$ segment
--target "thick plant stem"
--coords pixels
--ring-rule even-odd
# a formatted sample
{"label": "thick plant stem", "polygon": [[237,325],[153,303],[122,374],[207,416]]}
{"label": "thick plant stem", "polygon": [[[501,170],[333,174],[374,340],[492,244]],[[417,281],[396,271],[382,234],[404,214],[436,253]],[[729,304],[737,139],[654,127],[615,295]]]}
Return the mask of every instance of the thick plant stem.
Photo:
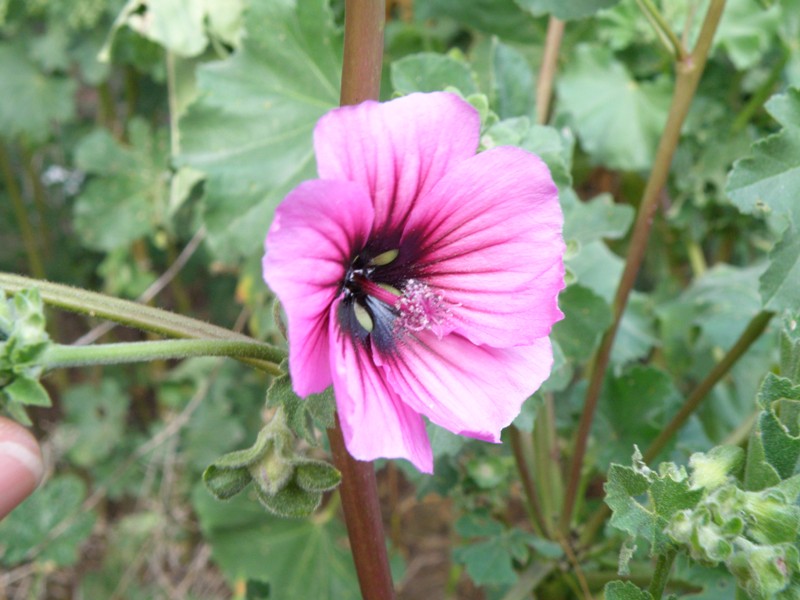
{"label": "thick plant stem", "polygon": [[191,340],[182,339],[155,341],[106,344],[88,346],[54,345],[47,349],[41,361],[42,366],[48,369],[85,366],[99,364],[113,364],[173,359],[182,359],[201,356],[222,356],[236,358],[255,358],[273,362],[280,359],[280,352],[271,346],[258,342],[201,339]]}
{"label": "thick plant stem", "polygon": [[337,414],[335,427],[327,431],[335,465],[342,474],[342,481],[339,489],[353,557],[355,563],[363,600],[392,600],[395,596],[386,547],[374,468],[372,462],[357,461],[349,453],[345,445],[339,419]]}
{"label": "thick plant stem", "polygon": [[645,189],[634,227],[625,265],[614,301],[614,318],[611,326],[605,333],[592,363],[584,408],[577,434],[569,474],[564,509],[560,522],[561,530],[567,531],[570,525],[578,491],[590,430],[615,337],[631,291],[643,260],[660,193],[667,181],[673,156],[680,138],[680,133],[705,66],[712,41],[723,11],[725,0],[712,0],[705,18],[696,47],[690,54],[676,64],[676,85],[664,132],[659,143],[653,167]]}
{"label": "thick plant stem", "polygon": [[[257,341],[245,335],[201,321],[167,311],[77,288],[13,274],[0,272],[0,289],[13,293],[28,288],[37,288],[47,304],[89,316],[107,319],[123,325],[173,338],[214,339],[258,343]],[[281,375],[282,372],[277,363],[285,357],[285,352],[275,347],[268,346],[275,354],[275,360],[270,362],[258,359],[240,359],[244,362],[273,375]]]}
{"label": "thick plant stem", "polygon": [[30,223],[19,186],[13,172],[10,159],[4,143],[0,139],[0,171],[6,184],[6,188],[17,220],[28,260],[29,267],[33,275],[40,278],[44,277],[45,272],[35,235]]}
{"label": "thick plant stem", "polygon": [[[335,427],[327,431],[335,463],[342,474],[340,489],[345,520],[362,596],[366,600],[390,600],[395,597],[378,497],[373,463],[355,460],[346,449],[340,423],[337,415]],[[340,101],[342,105],[350,105],[379,98],[383,51],[383,37],[385,17],[385,0],[346,0],[345,9],[344,51]]]}
{"label": "thick plant stem", "polygon": [[[750,322],[744,331],[722,359],[687,397],[681,408],[647,449],[644,454],[644,461],[649,462],[656,458],[672,437],[676,434],[689,418],[699,407],[709,392],[735,364],[761,335],[766,328],[774,313],[767,311],[761,311]],[[602,525],[610,513],[608,506],[603,504],[588,521],[586,526],[581,536],[581,545],[588,545]]]}
{"label": "thick plant stem", "polygon": [[565,25],[563,21],[551,16],[549,20],[542,63],[536,85],[536,122],[543,125],[548,121],[559,53]]}

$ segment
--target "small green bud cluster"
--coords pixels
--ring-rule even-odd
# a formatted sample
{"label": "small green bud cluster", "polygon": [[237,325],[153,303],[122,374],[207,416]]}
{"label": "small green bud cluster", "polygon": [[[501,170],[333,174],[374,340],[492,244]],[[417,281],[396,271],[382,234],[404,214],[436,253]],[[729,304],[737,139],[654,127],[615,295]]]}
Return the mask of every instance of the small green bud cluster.
{"label": "small green bud cluster", "polygon": [[203,480],[210,492],[221,501],[231,498],[253,482],[256,496],[265,507],[277,516],[300,518],[312,514],[320,504],[323,492],[331,490],[338,486],[342,477],[338,470],[326,462],[308,458],[296,452],[294,445],[294,437],[287,423],[283,409],[279,408],[270,422],[261,431],[254,445],[247,449],[234,452],[222,456],[204,471]]}
{"label": "small green bud cluster", "polygon": [[45,389],[38,381],[43,369],[40,365],[40,359],[50,344],[50,340],[45,328],[45,320],[42,301],[38,291],[34,289],[20,291],[9,298],[0,289],[0,409],[24,424],[31,424],[23,405],[50,406],[50,399]]}

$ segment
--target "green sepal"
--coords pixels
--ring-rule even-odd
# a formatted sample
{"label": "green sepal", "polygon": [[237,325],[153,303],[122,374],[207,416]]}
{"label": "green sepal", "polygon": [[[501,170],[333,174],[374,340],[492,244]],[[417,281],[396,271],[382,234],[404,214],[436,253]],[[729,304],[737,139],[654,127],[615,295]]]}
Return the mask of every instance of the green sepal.
{"label": "green sepal", "polygon": [[256,487],[256,495],[259,501],[271,512],[277,516],[288,518],[302,518],[310,516],[317,508],[322,501],[322,492],[309,492],[298,486],[294,479],[284,487],[274,494],[268,496],[261,488]]}
{"label": "green sepal", "polygon": [[300,398],[293,390],[289,374],[288,361],[282,361],[281,368],[287,375],[274,378],[267,392],[267,407],[283,407],[288,426],[297,436],[303,439],[311,445],[318,446],[319,442],[316,435],[316,429],[332,428],[334,424],[334,411],[335,403],[332,390],[330,387],[321,393],[310,395],[306,398]]}
{"label": "green sepal", "polygon": [[326,462],[308,459],[296,462],[295,480],[296,484],[302,489],[308,492],[323,492],[333,490],[340,484],[342,476],[338,469]]}
{"label": "green sepal", "polygon": [[204,472],[202,476],[202,480],[209,492],[219,500],[228,500],[240,492],[252,481],[252,477],[247,469],[243,467],[235,469],[222,469],[212,464]]}

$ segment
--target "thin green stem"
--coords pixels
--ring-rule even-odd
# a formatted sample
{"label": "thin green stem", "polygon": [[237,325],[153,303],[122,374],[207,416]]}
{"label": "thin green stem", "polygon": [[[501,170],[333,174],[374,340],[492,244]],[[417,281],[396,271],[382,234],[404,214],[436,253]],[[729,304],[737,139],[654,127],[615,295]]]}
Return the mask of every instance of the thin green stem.
{"label": "thin green stem", "polygon": [[686,48],[659,10],[651,0],[635,0],[655,30],[659,38],[678,61],[682,61],[686,58],[687,54]]}
{"label": "thin green stem", "polygon": [[38,172],[34,164],[33,154],[24,142],[20,146],[20,150],[23,168],[32,190],[32,196],[38,217],[39,223],[38,231],[42,246],[45,259],[51,254],[50,235],[49,229],[47,226],[47,217],[46,194]]}
{"label": "thin green stem", "polygon": [[784,47],[781,57],[773,66],[768,77],[737,115],[731,126],[731,132],[736,133],[742,130],[748,124],[755,114],[764,104],[770,96],[774,93],[775,89],[783,74],[784,67],[793,53],[788,47]]}
{"label": "thin green stem", "polygon": [[[214,339],[258,343],[252,338],[218,326],[167,311],[77,288],[13,274],[0,272],[0,288],[10,292],[16,292],[26,288],[37,288],[45,302],[54,306],[93,317],[105,319],[124,325],[172,338]],[[271,362],[249,358],[242,361],[274,375],[283,374],[277,364],[285,355],[281,349],[274,348],[276,360]]]}
{"label": "thin green stem", "polygon": [[31,273],[36,277],[43,278],[45,274],[43,263],[39,254],[39,250],[34,231],[30,223],[28,215],[20,189],[14,174],[9,155],[4,143],[0,139],[0,170],[6,185],[6,189],[19,226]]}
{"label": "thin green stem", "polygon": [[40,363],[47,369],[105,364],[114,364],[173,359],[182,359],[203,356],[222,356],[234,358],[253,358],[273,362],[280,361],[283,352],[269,345],[257,342],[199,339],[166,340],[79,346],[55,344],[44,353]]}
{"label": "thin green stem", "polygon": [[[774,313],[767,311],[762,311],[753,318],[735,343],[720,361],[687,397],[682,407],[660,434],[651,444],[644,453],[644,461],[648,462],[654,459],[697,409],[710,391],[734,365],[760,336],[766,328]],[[587,546],[602,526],[610,513],[610,509],[604,503],[592,516],[588,521],[581,535],[581,545]],[[748,432],[751,424],[748,419]]]}
{"label": "thin green stem", "polygon": [[534,527],[540,535],[548,536],[549,528],[544,516],[536,487],[531,472],[529,462],[526,457],[526,453],[522,441],[522,436],[518,428],[512,425],[509,429],[509,433],[513,454],[523,488],[527,501],[527,505],[529,516]]}
{"label": "thin green stem", "polygon": [[774,315],[772,311],[761,311],[751,321],[735,343],[722,359],[690,394],[679,411],[644,452],[644,462],[650,462],[661,452],[668,442],[680,429],[697,409],[713,387],[732,367],[738,360],[761,335]]}
{"label": "thin green stem", "polygon": [[549,20],[542,62],[536,84],[536,122],[543,125],[548,121],[555,76],[557,69],[558,58],[565,25],[563,21],[551,16]]}
{"label": "thin green stem", "polygon": [[615,337],[630,294],[644,257],[660,192],[667,181],[673,156],[679,142],[681,129],[688,112],[706,63],[711,44],[725,5],[725,0],[712,0],[705,17],[697,44],[693,52],[676,65],[677,76],[675,89],[666,125],[657,149],[653,167],[644,192],[633,231],[625,265],[614,301],[614,318],[611,326],[604,335],[591,366],[584,408],[576,435],[573,455],[569,473],[565,503],[560,522],[561,530],[567,531],[570,525],[579,487],[582,469],[592,423]]}
{"label": "thin green stem", "polygon": [[[336,424],[328,433],[335,464],[342,474],[340,491],[347,530],[363,600],[392,600],[395,596],[387,551],[373,462],[356,461],[347,450],[337,414]],[[345,0],[344,52],[340,101],[342,105],[357,104],[366,100],[379,98],[383,55],[383,39],[385,16],[385,0]]]}
{"label": "thin green stem", "polygon": [[652,596],[654,600],[661,600],[673,564],[677,554],[677,550],[671,549],[658,556],[655,570],[648,590]]}

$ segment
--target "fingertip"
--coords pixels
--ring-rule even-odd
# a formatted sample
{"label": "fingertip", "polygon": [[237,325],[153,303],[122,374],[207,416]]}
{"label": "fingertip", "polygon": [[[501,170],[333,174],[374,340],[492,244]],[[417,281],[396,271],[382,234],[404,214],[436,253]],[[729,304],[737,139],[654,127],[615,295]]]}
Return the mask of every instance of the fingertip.
{"label": "fingertip", "polygon": [[22,426],[11,420],[0,417],[0,518],[4,517],[36,489],[42,477],[44,470],[40,447],[32,434]]}

